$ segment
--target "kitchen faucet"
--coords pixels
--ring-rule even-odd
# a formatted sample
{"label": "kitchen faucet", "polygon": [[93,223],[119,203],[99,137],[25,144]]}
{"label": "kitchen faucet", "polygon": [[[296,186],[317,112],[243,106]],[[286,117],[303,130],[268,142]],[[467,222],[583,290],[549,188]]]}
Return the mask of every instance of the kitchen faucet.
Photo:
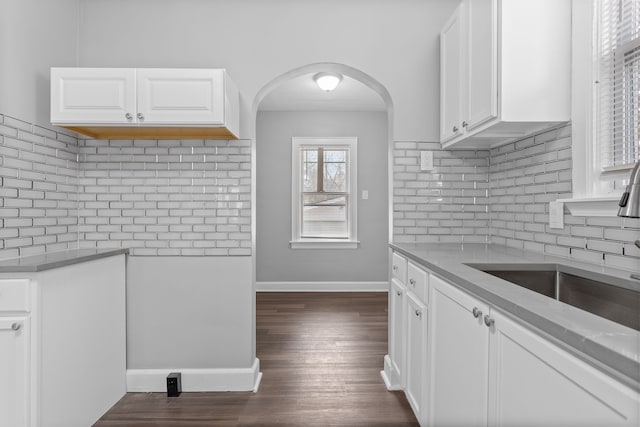
{"label": "kitchen faucet", "polygon": [[[628,186],[626,188],[619,203],[619,207],[618,216],[623,217],[640,218],[640,160],[635,165],[631,174]],[[632,274],[630,278],[640,280],[640,275]],[[633,243],[640,249],[640,240],[637,240]]]}

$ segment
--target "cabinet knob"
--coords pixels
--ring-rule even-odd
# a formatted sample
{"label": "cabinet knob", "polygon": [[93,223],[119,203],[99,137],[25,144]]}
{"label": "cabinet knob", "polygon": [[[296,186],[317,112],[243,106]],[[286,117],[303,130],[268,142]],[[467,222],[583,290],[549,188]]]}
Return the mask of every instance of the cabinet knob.
{"label": "cabinet knob", "polygon": [[19,331],[21,329],[22,325],[22,324],[16,322],[11,324],[11,329],[14,331]]}
{"label": "cabinet knob", "polygon": [[480,310],[476,307],[474,307],[472,311],[473,316],[477,319],[478,318],[481,316],[482,316],[482,311]]}
{"label": "cabinet knob", "polygon": [[137,118],[142,121],[143,119],[144,121],[144,115],[141,113],[137,113]]}
{"label": "cabinet knob", "polygon": [[128,120],[132,120],[133,118],[133,117],[130,113],[126,113],[125,116],[126,119]]}
{"label": "cabinet knob", "polygon": [[468,126],[467,122],[465,121],[462,122],[462,127],[465,128]]}
{"label": "cabinet knob", "polygon": [[458,127],[457,126],[453,126],[452,130],[454,133],[458,131]]}
{"label": "cabinet knob", "polygon": [[402,294],[402,292],[400,291],[396,291],[396,295],[399,296],[403,295]]}
{"label": "cabinet knob", "polygon": [[397,272],[398,271],[398,267],[397,265],[393,265],[392,267],[393,271]]}
{"label": "cabinet knob", "polygon": [[484,322],[487,327],[491,327],[494,325],[495,321],[487,315],[485,315],[484,318]]}
{"label": "cabinet knob", "polygon": [[409,282],[411,285],[411,286],[415,287],[416,283],[415,279],[411,278],[409,281]]}
{"label": "cabinet knob", "polygon": [[416,317],[420,318],[422,313],[421,312],[420,310],[415,310],[415,313]]}

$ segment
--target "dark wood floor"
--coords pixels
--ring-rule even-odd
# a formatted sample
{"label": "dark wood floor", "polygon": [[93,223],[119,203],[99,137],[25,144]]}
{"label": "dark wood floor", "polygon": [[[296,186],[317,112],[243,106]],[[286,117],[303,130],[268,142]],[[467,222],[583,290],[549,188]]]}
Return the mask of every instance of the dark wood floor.
{"label": "dark wood floor", "polygon": [[383,365],[383,357],[387,350],[387,293],[257,293],[257,355],[260,360],[263,377],[258,393],[245,392],[219,393],[184,393],[178,398],[167,398],[165,393],[129,393],[96,423],[95,427],[129,426],[133,427],[152,426],[170,427],[259,426],[383,426],[388,427],[419,426],[403,394],[386,390],[379,373]]}

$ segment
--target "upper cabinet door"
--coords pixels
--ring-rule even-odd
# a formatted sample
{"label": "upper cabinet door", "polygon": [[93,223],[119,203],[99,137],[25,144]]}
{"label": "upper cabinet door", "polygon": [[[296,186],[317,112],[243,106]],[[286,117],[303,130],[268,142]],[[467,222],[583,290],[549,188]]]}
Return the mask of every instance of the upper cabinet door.
{"label": "upper cabinet door", "polygon": [[497,76],[498,50],[497,0],[472,0],[464,3],[467,21],[466,43],[468,47],[466,53],[467,67],[465,91],[466,109],[463,126],[466,130],[470,130],[487,121],[497,117],[498,113],[498,80]]}
{"label": "upper cabinet door", "polygon": [[137,69],[137,84],[138,98],[137,119],[140,123],[155,124],[170,123],[174,125],[179,124],[200,124],[217,125],[224,124],[225,104],[224,70],[218,69]]}
{"label": "upper cabinet door", "polygon": [[462,95],[463,43],[463,3],[456,10],[444,27],[440,34],[441,52],[441,65],[440,74],[441,78],[440,99],[441,104],[440,131],[441,142],[449,141],[462,133],[462,108],[461,99]]}
{"label": "upper cabinet door", "polygon": [[135,80],[135,70],[131,69],[111,68],[51,68],[51,120],[55,123],[97,123],[106,124],[131,123],[135,121],[136,105]]}

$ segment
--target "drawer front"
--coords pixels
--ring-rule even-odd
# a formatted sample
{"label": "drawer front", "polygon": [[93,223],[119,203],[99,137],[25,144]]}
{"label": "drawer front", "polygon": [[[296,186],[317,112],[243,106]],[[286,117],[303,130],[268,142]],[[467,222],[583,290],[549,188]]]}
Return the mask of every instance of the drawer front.
{"label": "drawer front", "polygon": [[401,282],[402,284],[406,284],[407,278],[407,259],[404,257],[396,253],[393,253],[392,258],[392,278],[394,278]]}
{"label": "drawer front", "polygon": [[423,303],[428,304],[428,273],[424,270],[410,262],[408,263],[407,284],[407,288],[417,296]]}
{"label": "drawer front", "polygon": [[12,280],[0,280],[0,311],[29,311],[29,280],[23,279],[18,279]]}

